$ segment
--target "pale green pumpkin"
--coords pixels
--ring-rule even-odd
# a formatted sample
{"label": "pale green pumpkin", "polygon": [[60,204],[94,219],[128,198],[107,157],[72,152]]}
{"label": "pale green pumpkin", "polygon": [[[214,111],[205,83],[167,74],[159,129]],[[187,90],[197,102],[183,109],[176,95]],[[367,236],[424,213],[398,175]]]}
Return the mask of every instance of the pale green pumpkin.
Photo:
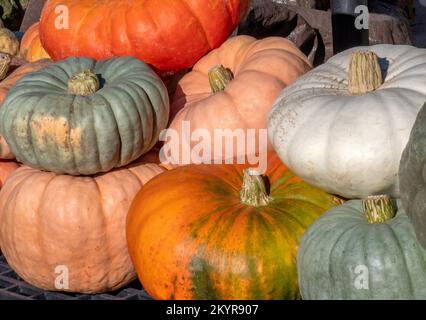
{"label": "pale green pumpkin", "polygon": [[390,210],[384,210],[384,208],[390,209],[390,202],[384,201],[382,197],[378,196],[369,199],[365,202],[358,200],[349,201],[342,205],[331,209],[317,220],[305,233],[300,243],[297,260],[299,283],[302,297],[307,300],[318,299],[426,299],[426,252],[417,241],[414,229],[399,203]]}
{"label": "pale green pumpkin", "polygon": [[115,167],[121,167],[131,162],[150,150],[157,141],[161,130],[166,129],[169,113],[169,101],[166,87],[155,73],[143,61],[128,57],[100,61],[84,58],[71,58],[56,63],[21,79],[9,92],[0,111],[0,131],[18,160],[32,167],[60,173],[88,175],[108,171]]}

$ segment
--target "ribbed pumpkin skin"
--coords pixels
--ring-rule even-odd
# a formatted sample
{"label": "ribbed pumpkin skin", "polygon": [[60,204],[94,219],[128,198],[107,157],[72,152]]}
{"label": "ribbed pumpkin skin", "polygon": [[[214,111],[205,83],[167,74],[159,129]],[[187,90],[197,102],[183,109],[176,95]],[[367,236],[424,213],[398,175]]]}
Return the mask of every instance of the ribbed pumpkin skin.
{"label": "ribbed pumpkin skin", "polygon": [[399,169],[399,173],[401,200],[403,206],[412,222],[416,232],[417,238],[424,248],[426,248],[426,173],[425,169],[426,159],[426,109],[424,105],[418,114],[407,144],[402,155]]}
{"label": "ribbed pumpkin skin", "polygon": [[135,278],[135,272],[128,254],[125,233],[126,216],[131,202],[138,191],[150,178],[166,170],[155,164],[141,163],[93,177],[77,177],[44,172],[26,167],[21,167],[10,176],[0,192],[0,247],[10,266],[27,282],[42,289],[57,291],[54,280],[59,276],[55,272],[56,266],[66,266],[69,271],[69,288],[63,291],[95,293],[117,289]]}
{"label": "ribbed pumpkin skin", "polygon": [[[72,58],[59,62],[23,78],[10,90],[0,110],[0,130],[18,160],[32,167],[59,173],[90,175],[126,165],[150,150],[157,141],[160,131],[166,127],[169,113],[169,103],[167,90],[157,75],[142,61],[129,57],[98,61],[86,58]],[[68,81],[74,74],[89,68],[106,82],[102,88],[90,96],[78,96],[68,93],[67,88]]]}
{"label": "ribbed pumpkin skin", "polygon": [[[6,96],[10,89],[14,86],[16,82],[24,76],[28,74],[39,70],[47,66],[51,63],[51,60],[45,59],[44,60],[40,60],[36,62],[31,63],[27,63],[19,67],[10,74],[7,78],[0,82],[0,104],[3,102]],[[15,157],[4,138],[1,134],[0,136],[0,159],[14,159]]]}
{"label": "ribbed pumpkin skin", "polygon": [[151,180],[137,195],[129,211],[127,226],[127,237],[130,255],[142,284],[149,294],[156,299],[295,299],[299,297],[295,260],[298,241],[304,231],[319,215],[335,205],[335,198],[306,184],[292,174],[275,157],[270,158],[267,174],[273,199],[268,206],[256,208],[241,204],[239,194],[242,184],[242,166],[224,165],[188,165],[169,171]]}
{"label": "ribbed pumpkin skin", "polygon": [[[416,239],[413,227],[400,205],[397,214],[393,219],[381,224],[369,224],[364,216],[361,200],[352,200],[340,206],[332,209],[321,217],[307,230],[300,243],[297,260],[300,288],[302,297],[307,300],[314,299],[426,299],[426,253]],[[368,270],[368,290],[356,286],[356,278],[361,275],[361,269],[355,271],[356,266],[366,266]]]}
{"label": "ribbed pumpkin skin", "polygon": [[[217,47],[228,37],[238,24],[240,19],[248,7],[248,0],[161,0],[117,0],[113,1],[97,0],[51,0],[46,2],[42,15],[40,25],[40,35],[42,43],[46,50],[55,61],[73,56],[101,59],[131,55],[137,57],[161,71],[176,71],[192,66],[207,52]],[[69,14],[69,28],[57,28],[58,14],[55,10],[58,5],[63,5],[67,7]]]}
{"label": "ribbed pumpkin skin", "polygon": [[20,48],[20,53],[21,57],[30,62],[37,61],[43,59],[49,59],[50,57],[43,47],[40,40],[39,31],[39,21],[30,27],[25,33],[21,41]]}

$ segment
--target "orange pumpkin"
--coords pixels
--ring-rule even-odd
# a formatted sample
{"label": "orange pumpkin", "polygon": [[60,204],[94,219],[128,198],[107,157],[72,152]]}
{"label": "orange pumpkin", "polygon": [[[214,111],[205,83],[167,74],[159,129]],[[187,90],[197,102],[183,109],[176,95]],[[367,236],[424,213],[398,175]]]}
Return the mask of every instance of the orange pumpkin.
{"label": "orange pumpkin", "polygon": [[[29,283],[45,290],[95,293],[117,289],[135,278],[135,272],[128,254],[125,233],[126,216],[132,200],[143,184],[165,170],[156,164],[148,163],[140,163],[92,177],[80,177],[44,172],[27,167],[22,167],[15,171],[7,180],[0,192],[0,247],[7,261],[13,270]],[[69,279],[61,279],[58,287],[58,271],[69,273]]]}
{"label": "orange pumpkin", "polygon": [[[109,0],[51,0],[46,2],[42,12],[40,24],[40,34],[42,43],[54,61],[72,57],[89,57],[99,60],[119,56],[133,56],[151,65],[160,73],[172,71],[177,71],[190,67],[209,51],[220,46],[237,26],[242,17],[247,11],[249,4],[249,0]],[[61,12],[68,15],[66,21],[60,19]],[[66,8],[66,12],[62,12],[62,8]]]}
{"label": "orange pumpkin", "polygon": [[25,33],[21,41],[20,48],[20,53],[21,57],[30,62],[37,61],[43,59],[50,59],[50,57],[43,47],[40,40],[39,31],[39,22],[34,23]]}
{"label": "orange pumpkin", "polygon": [[151,296],[157,299],[289,299],[299,298],[299,294],[295,261],[299,239],[309,225],[323,213],[340,202],[332,196],[308,185],[295,176],[274,155],[269,158],[265,180],[246,171],[243,176],[244,165],[187,165],[161,174],[146,184],[134,199],[127,218],[127,237],[129,252],[143,286]]}
{"label": "orange pumpkin", "polygon": [[[301,51],[291,42],[283,38],[273,37],[258,40],[249,36],[238,36],[229,39],[219,48],[211,52],[197,63],[191,72],[185,75],[179,83],[173,101],[171,109],[173,120],[165,137],[171,136],[172,132],[177,134],[180,138],[177,143],[166,139],[173,146],[169,149],[180,150],[173,155],[169,153],[165,155],[175,164],[186,164],[183,155],[184,144],[189,144],[192,150],[199,141],[188,141],[188,137],[184,134],[183,123],[190,124],[190,135],[199,129],[208,131],[213,138],[216,129],[226,129],[237,130],[256,129],[256,141],[258,141],[260,129],[266,129],[267,123],[267,116],[274,102],[282,90],[300,76],[311,69],[311,64]],[[212,139],[211,152],[199,152],[200,157],[203,163],[210,163],[209,159],[226,159],[230,156],[225,153],[225,142],[222,147],[222,153],[211,155],[215,149]],[[232,157],[248,154],[247,150],[238,151],[234,147]],[[252,154],[264,151],[266,147],[271,150],[270,144],[254,150]],[[245,139],[249,136],[245,130]]]}
{"label": "orange pumpkin", "polygon": [[[45,60],[40,60],[36,62],[23,64],[7,76],[7,78],[0,82],[0,104],[1,104],[9,91],[14,84],[20,79],[29,73],[37,71],[45,67],[51,63],[51,61],[47,59],[43,59]],[[0,159],[14,159],[15,157],[11,151],[7,143],[1,134],[0,137]]]}

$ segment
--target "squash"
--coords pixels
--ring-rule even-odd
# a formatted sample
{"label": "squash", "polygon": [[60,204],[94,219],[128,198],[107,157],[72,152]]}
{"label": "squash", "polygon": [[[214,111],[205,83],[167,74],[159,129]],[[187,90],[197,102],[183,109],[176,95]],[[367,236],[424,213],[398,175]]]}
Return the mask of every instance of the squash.
{"label": "squash", "polygon": [[[213,51],[199,61],[190,73],[186,74],[178,84],[171,108],[173,120],[165,137],[171,136],[175,131],[180,139],[176,142],[165,139],[173,151],[165,155],[173,164],[188,164],[184,157],[184,146],[188,144],[193,151],[198,143],[196,139],[189,141],[184,131],[185,123],[190,125],[189,137],[199,130],[206,130],[211,137],[215,136],[215,130],[233,130],[228,136],[242,129],[245,141],[249,141],[249,130],[255,131],[255,142],[259,141],[260,130],[266,130],[267,116],[275,100],[283,88],[292,83],[298,77],[311,69],[310,62],[296,46],[286,38],[272,37],[261,40],[248,36],[237,36],[229,39],[219,48]],[[234,147],[232,153],[226,154],[226,143],[216,152],[215,140],[211,138],[211,151],[201,150],[199,154],[202,163],[209,163],[230,158],[270,151],[272,147],[266,142],[250,151],[247,147],[242,150]]]}
{"label": "squash", "polygon": [[[125,56],[132,55],[155,67],[160,73],[172,71],[177,71],[190,67],[209,51],[220,46],[237,26],[241,18],[248,9],[248,0],[209,0],[199,1],[177,0],[147,1],[133,0],[81,0],[77,3],[73,0],[52,0],[47,2],[43,8],[40,25],[40,36],[42,43],[46,50],[54,60],[60,60],[73,56],[100,59],[110,58],[114,56]],[[65,6],[68,20],[63,20]]]}
{"label": "squash", "polygon": [[31,25],[25,33],[21,41],[20,48],[20,53],[21,57],[27,61],[32,62],[37,61],[43,59],[49,59],[50,57],[45,50],[42,45],[40,40],[39,31],[39,22],[35,22],[32,26]]}
{"label": "squash", "polygon": [[87,58],[72,58],[56,63],[22,78],[8,93],[0,110],[0,131],[18,160],[31,167],[59,173],[88,175],[109,171],[113,168],[127,165],[151,149],[157,141],[161,130],[166,127],[169,115],[169,102],[166,88],[158,76],[143,62],[131,57],[123,57],[100,61]]}
{"label": "squash", "polygon": [[306,74],[284,90],[272,108],[268,122],[268,136],[280,158],[293,172],[307,182],[328,192],[348,198],[363,198],[369,195],[384,193],[399,198],[398,169],[402,152],[406,144],[417,114],[426,98],[426,50],[403,45],[375,45],[375,46],[352,48],[333,57],[326,63]]}
{"label": "squash", "polygon": [[156,175],[166,170],[155,164],[141,162],[103,174],[90,177],[77,177],[41,171],[24,166],[16,170],[7,180],[0,192],[0,247],[9,265],[19,276],[32,285],[45,290],[90,293],[97,293],[117,289],[125,285],[136,277],[135,272],[128,254],[125,233],[126,215],[132,200],[143,184]]}
{"label": "squash", "polygon": [[[47,59],[43,59],[33,63],[27,63],[20,66],[7,76],[4,80],[0,82],[0,104],[3,103],[4,99],[9,91],[15,84],[21,78],[29,73],[37,71],[45,67],[51,63],[51,61]],[[0,159],[14,159],[15,157],[9,147],[4,137],[0,133]]]}
{"label": "squash", "polygon": [[401,202],[408,216],[413,224],[418,239],[424,248],[426,248],[426,219],[425,184],[424,167],[426,163],[426,143],[425,145],[426,133],[425,127],[426,119],[426,102],[419,112],[413,127],[407,144],[402,154],[399,171]]}
{"label": "squash", "polygon": [[11,57],[16,56],[19,52],[19,48],[20,44],[19,41],[13,32],[6,28],[0,28],[0,51],[1,53],[5,53],[11,56]]}
{"label": "squash", "polygon": [[333,208],[310,226],[300,242],[297,261],[300,287],[303,299],[361,299],[365,300],[376,299],[426,299],[426,252],[417,241],[414,229],[399,202],[395,203],[387,196],[373,196],[363,200],[351,200],[340,206]]}
{"label": "squash", "polygon": [[266,176],[260,176],[255,170],[244,165],[188,165],[163,173],[146,184],[136,196],[129,210],[127,222],[127,237],[129,252],[144,289],[155,299],[294,299],[299,297],[295,259],[299,239],[307,227],[324,212],[338,203],[337,199],[305,183],[291,173],[280,161],[276,155],[269,155]]}

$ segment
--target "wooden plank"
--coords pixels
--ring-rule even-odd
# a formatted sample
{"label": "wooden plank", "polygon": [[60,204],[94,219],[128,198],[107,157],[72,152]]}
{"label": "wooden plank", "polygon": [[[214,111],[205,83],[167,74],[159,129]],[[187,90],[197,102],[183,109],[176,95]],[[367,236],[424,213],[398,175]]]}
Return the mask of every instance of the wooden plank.
{"label": "wooden plank", "polygon": [[38,21],[39,21],[41,14],[42,9],[45,3],[45,0],[30,0],[24,16],[24,18],[19,31],[24,32],[33,24]]}

